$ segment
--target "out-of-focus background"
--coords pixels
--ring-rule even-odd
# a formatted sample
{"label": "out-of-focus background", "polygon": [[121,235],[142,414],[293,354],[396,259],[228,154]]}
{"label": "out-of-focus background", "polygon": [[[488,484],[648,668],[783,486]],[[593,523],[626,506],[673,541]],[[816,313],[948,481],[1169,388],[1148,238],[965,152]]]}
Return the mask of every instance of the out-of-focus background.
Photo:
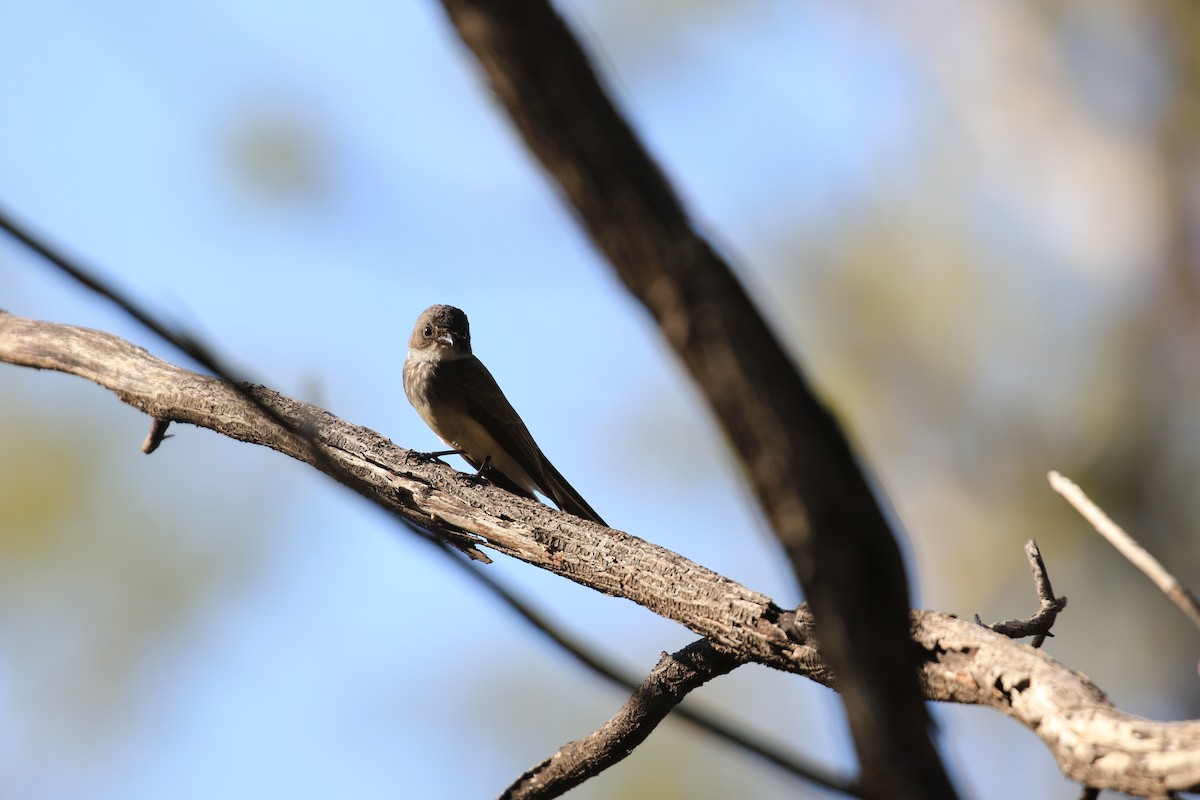
{"label": "out-of-focus background", "polygon": [[[1029,614],[1036,604],[1021,545],[1036,536],[1067,607],[1047,651],[1094,679],[1122,709],[1166,720],[1200,716],[1200,635],[1046,487],[1048,468],[1068,473],[1193,587],[1200,585],[1200,18],[1194,1],[985,2],[601,3],[563,5],[629,117],[850,430],[904,524],[918,605],[993,619]],[[790,605],[800,599],[719,435],[647,320],[596,257],[487,94],[472,61],[433,2],[40,1],[0,9],[0,201],[40,234],[200,336],[256,379],[421,450],[439,446],[403,398],[400,368],[412,320],[430,303],[451,302],[469,311],[479,353],[557,465],[611,524],[666,546]],[[560,744],[592,730],[622,702],[387,519],[315,472],[277,455],[182,425],[153,457],[138,451],[149,421],[82,379],[0,365],[0,796],[27,799],[489,797]],[[624,763],[574,793],[579,798],[796,798],[807,790],[673,722]],[[977,798],[1072,796],[1051,759],[1032,734],[988,710],[938,706],[942,743],[963,792]],[[747,667],[699,692],[694,699],[829,765],[850,765],[837,698],[802,681]],[[500,558],[490,571],[639,673],[693,636],[639,609]],[[17,314],[108,329],[176,362],[180,356],[6,239],[0,239],[0,305]]]}

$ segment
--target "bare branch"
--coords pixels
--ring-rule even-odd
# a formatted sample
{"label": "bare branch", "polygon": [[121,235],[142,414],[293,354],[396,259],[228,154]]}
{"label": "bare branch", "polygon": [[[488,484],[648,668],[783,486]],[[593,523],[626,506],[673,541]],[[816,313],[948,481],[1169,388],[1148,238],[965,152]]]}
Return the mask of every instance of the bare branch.
{"label": "bare branch", "polygon": [[[781,750],[776,746],[750,734],[704,711],[686,706],[676,706],[673,711],[675,717],[781,769],[799,778],[834,791],[848,792],[848,782]],[[617,667],[593,653],[579,643],[568,638],[550,623],[538,612],[499,583],[489,579],[475,564],[456,558],[452,561],[489,591],[497,595],[524,619],[557,644],[582,665],[614,683],[635,692],[640,684],[621,672]],[[611,764],[594,763],[598,772]]]}
{"label": "bare branch", "polygon": [[729,265],[694,228],[672,187],[608,98],[580,45],[546,0],[442,0],[450,19],[485,71],[491,86],[530,149],[561,189],[588,233],[632,294],[642,303],[698,386],[745,469],[746,476],[814,610],[817,631],[841,685],[867,796],[926,800],[956,796],[930,737],[928,716],[912,677],[917,664],[904,632],[909,593],[899,546],[844,435],[759,313]]}
{"label": "bare branch", "polygon": [[[1045,564],[1035,541],[1031,539],[1025,544],[1025,551],[1030,563],[1039,602],[1039,610],[1027,619],[1013,619],[985,626],[994,631],[1010,638],[1022,638],[1032,636],[1031,646],[1037,648],[1042,646],[1046,637],[1054,636],[1050,630],[1060,612],[1066,607],[1067,599],[1055,597],[1050,582]],[[977,624],[985,625],[977,614],[975,620]]]}
{"label": "bare branch", "polygon": [[[591,735],[563,746],[553,755],[525,773],[501,795],[502,800],[541,800],[558,796],[623,759],[645,740],[657,725],[693,690],[714,677],[727,673],[741,664],[740,660],[728,653],[716,650],[707,640],[701,639],[673,654],[664,653],[659,662],[618,713]],[[809,776],[828,788],[848,794],[857,794],[849,783],[827,776]]]}
{"label": "bare branch", "polygon": [[[378,503],[416,523],[468,543],[501,552],[601,592],[629,599],[704,636],[716,651],[788,671],[833,687],[833,675],[809,633],[813,620],[805,607],[787,613],[762,595],[663,548],[486,485],[397,446],[367,428],[353,426],[316,407],[294,401],[260,386],[249,390],[300,430],[310,430],[331,463],[355,476]],[[1040,651],[1016,643],[986,628],[938,612],[912,611],[911,634],[925,656],[919,675],[926,699],[982,705],[998,709],[1034,732],[1050,749],[1065,775],[1082,785],[1152,797],[1200,788],[1200,721],[1149,721],[1117,710],[1089,680]],[[78,374],[112,390],[123,401],[155,418],[202,426],[239,440],[261,444],[311,464],[311,449],[264,416],[251,402],[225,383],[169,364],[111,334],[0,313],[0,361]]]}
{"label": "bare branch", "polygon": [[76,374],[112,390],[122,401],[155,418],[208,428],[237,440],[265,446],[329,472],[336,479],[347,473],[374,501],[416,525],[462,545],[488,547],[610,595],[626,597],[713,640],[717,646],[790,670],[792,661],[816,665],[815,649],[791,640],[777,622],[783,612],[770,599],[663,548],[477,481],[423,455],[397,446],[371,430],[349,424],[318,407],[293,400],[261,386],[247,387],[250,394],[295,430],[310,432],[326,459],[318,463],[308,442],[263,415],[240,391],[222,381],[174,366],[111,334],[78,327],[31,320],[0,312],[0,361]]}
{"label": "bare branch", "polygon": [[170,420],[152,419],[150,431],[143,443],[142,448],[143,453],[147,454],[152,454],[157,449],[164,439],[171,437],[165,433],[170,423]]}
{"label": "bare branch", "polygon": [[[92,272],[43,242],[0,209],[0,228],[34,251],[54,267],[87,288],[112,302],[129,315],[210,370],[271,419],[301,436],[314,455],[316,464],[340,482],[363,494],[356,478],[333,465],[316,445],[311,424],[292,426],[281,420],[229,372],[228,368],[194,336],[169,326]],[[551,623],[489,576],[455,557],[446,544],[451,544],[477,562],[491,563],[490,559],[471,544],[438,539],[410,521],[398,516],[404,528],[438,547],[438,552],[448,555],[454,564],[466,570],[472,579],[494,594],[513,611],[586,668],[630,690],[636,689],[637,682],[585,646],[568,638]],[[691,709],[680,709],[677,716],[731,745],[760,758],[800,778],[836,789],[839,783],[821,771],[763,741],[759,740],[712,715]],[[166,437],[170,420],[155,418],[141,448],[145,454],[152,454]],[[429,454],[435,458],[454,451]]]}
{"label": "bare branch", "polygon": [[1200,603],[1192,593],[1152,555],[1138,544],[1130,535],[1114,522],[1073,482],[1054,470],[1047,475],[1052,488],[1062,496],[1107,540],[1129,561],[1146,575],[1181,611],[1193,624],[1200,628]]}
{"label": "bare branch", "polygon": [[1104,693],[1083,675],[1057,662],[1042,650],[1022,645],[980,626],[933,612],[915,611],[913,637],[931,657],[923,671],[925,695],[930,699],[985,705],[1000,711],[1032,730],[1047,745],[1064,775],[1077,784],[1146,797],[1161,797],[1173,790],[1192,791],[1200,787],[1200,721],[1156,722],[1114,709]]}

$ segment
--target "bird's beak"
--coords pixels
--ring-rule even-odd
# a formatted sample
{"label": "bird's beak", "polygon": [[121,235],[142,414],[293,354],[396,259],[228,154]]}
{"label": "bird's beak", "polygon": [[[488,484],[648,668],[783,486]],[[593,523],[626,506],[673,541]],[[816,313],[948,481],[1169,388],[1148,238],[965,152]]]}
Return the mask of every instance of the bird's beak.
{"label": "bird's beak", "polygon": [[438,337],[437,341],[444,343],[447,345],[452,347],[454,343],[453,338],[449,332]]}

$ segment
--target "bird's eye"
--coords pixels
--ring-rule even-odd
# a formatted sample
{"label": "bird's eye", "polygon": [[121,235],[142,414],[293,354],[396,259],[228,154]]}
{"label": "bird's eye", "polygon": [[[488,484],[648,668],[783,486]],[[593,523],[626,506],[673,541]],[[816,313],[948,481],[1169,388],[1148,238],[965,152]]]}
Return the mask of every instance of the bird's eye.
{"label": "bird's eye", "polygon": [[423,336],[426,338],[431,338],[433,334],[432,326],[426,325],[423,330]]}

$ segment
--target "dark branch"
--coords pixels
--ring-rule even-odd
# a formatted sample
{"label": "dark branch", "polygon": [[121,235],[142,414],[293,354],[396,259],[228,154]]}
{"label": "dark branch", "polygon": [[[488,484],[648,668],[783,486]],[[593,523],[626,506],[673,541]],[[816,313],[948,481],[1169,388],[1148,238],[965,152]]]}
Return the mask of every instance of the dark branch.
{"label": "dark branch", "polygon": [[955,795],[929,735],[928,718],[914,677],[918,662],[906,635],[908,588],[897,543],[842,432],[761,317],[727,263],[698,235],[664,176],[607,97],[581,48],[556,12],[543,0],[442,0],[452,22],[483,67],[491,85],[529,147],[563,191],[586,230],[633,295],[643,304],[692,376],[745,467],[747,477],[813,607],[817,634],[842,688],[867,795],[894,798],[949,798]]}
{"label": "dark branch", "polygon": [[[1066,607],[1067,597],[1055,597],[1052,589],[1045,564],[1035,541],[1031,539],[1025,544],[1025,552],[1029,560],[1039,602],[1039,610],[1026,619],[1012,619],[984,626],[1002,635],[1012,638],[1034,637],[1031,645],[1036,648],[1041,647],[1046,637],[1052,637],[1051,629],[1059,613]],[[984,625],[979,616],[975,615],[976,624]]]}
{"label": "dark branch", "polygon": [[143,453],[147,454],[151,454],[157,449],[164,439],[171,437],[165,433],[170,423],[170,420],[152,419],[150,431],[143,443],[142,448]]}
{"label": "dark branch", "polygon": [[[600,728],[586,737],[563,746],[554,754],[525,773],[500,796],[504,800],[541,800],[556,797],[622,760],[647,738],[657,725],[671,713],[689,692],[715,677],[725,674],[740,665],[741,661],[729,653],[718,651],[704,638],[673,654],[664,654],[657,665],[618,712]],[[853,793],[851,785],[826,778],[823,783],[826,787],[849,794]]]}

